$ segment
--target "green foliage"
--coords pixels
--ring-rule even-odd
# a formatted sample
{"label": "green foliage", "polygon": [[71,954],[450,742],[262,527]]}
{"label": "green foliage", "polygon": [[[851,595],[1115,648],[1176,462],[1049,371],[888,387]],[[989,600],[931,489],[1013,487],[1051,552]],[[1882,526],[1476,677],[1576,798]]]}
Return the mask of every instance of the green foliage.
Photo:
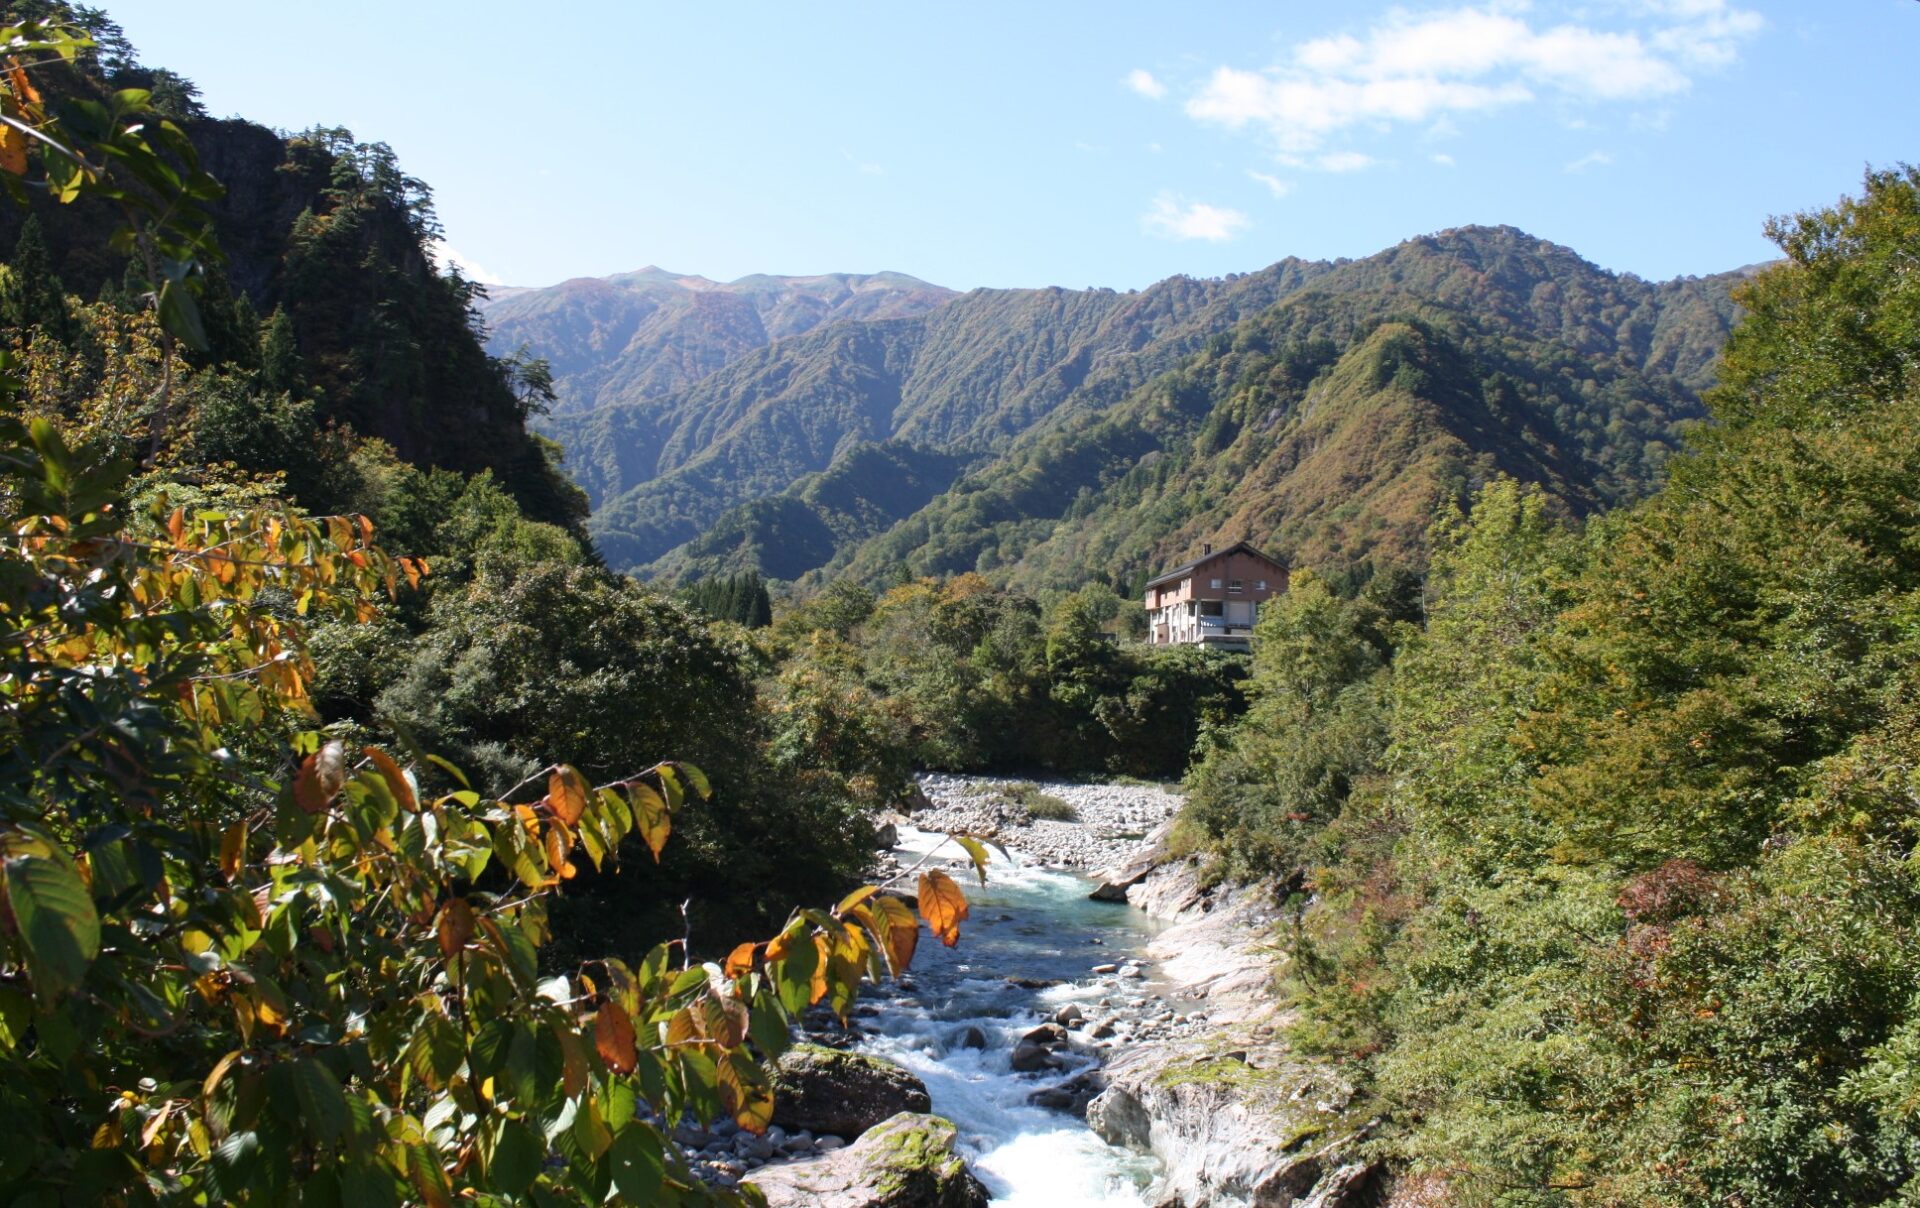
{"label": "green foliage", "polygon": [[1240,712],[1244,658],[1196,648],[1159,648],[1119,644],[1102,626],[1133,604],[1097,587],[1057,598],[1048,612],[1026,595],[996,590],[978,575],[903,584],[878,597],[859,585],[839,583],[783,615],[775,627],[787,668],[822,667],[887,702],[910,765],[961,770],[1100,772],[1167,778],[1180,772],[1205,729],[1224,724]]}
{"label": "green foliage", "polygon": [[683,591],[682,595],[689,606],[713,619],[729,621],[751,629],[764,628],[772,623],[772,602],[766,583],[756,571],[700,580]]}
{"label": "green foliage", "polygon": [[[1290,983],[1304,1014],[1295,1040],[1348,1058],[1392,1127],[1379,1148],[1446,1177],[1462,1201],[1507,1204],[1906,1204],[1920,1182],[1912,1116],[1920,911],[1912,867],[1920,570],[1911,484],[1920,473],[1920,324],[1906,266],[1920,249],[1920,173],[1873,172],[1862,197],[1772,226],[1787,258],[1742,293],[1750,315],[1729,344],[1713,427],[1694,434],[1667,487],[1642,504],[1571,531],[1541,491],[1497,480],[1437,525],[1425,627],[1390,633],[1391,669],[1353,680],[1360,644],[1312,618],[1338,614],[1296,592],[1261,652],[1253,713],[1197,771],[1192,824],[1237,867],[1308,871],[1317,900],[1295,920]],[[1371,770],[1365,791],[1315,796],[1312,702],[1338,684],[1376,684],[1372,740],[1348,766]],[[1295,835],[1272,825],[1276,801],[1330,803]]]}

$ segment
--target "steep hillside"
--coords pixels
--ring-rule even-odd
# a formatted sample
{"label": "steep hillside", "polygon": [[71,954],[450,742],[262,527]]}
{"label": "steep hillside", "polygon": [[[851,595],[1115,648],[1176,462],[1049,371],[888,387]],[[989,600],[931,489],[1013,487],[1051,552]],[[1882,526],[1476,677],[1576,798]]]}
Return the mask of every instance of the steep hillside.
{"label": "steep hillside", "polygon": [[[837,324],[751,353],[673,398],[560,417],[553,430],[569,451],[569,469],[596,500],[595,536],[611,564],[630,567],[653,561],[701,533],[736,505],[780,493],[863,443],[898,441],[975,458],[989,454],[1065,406],[1100,409],[1177,364],[1215,332],[1267,307],[1332,266],[1286,261],[1259,272],[1210,282],[1176,277],[1144,291],[979,290],[916,318]],[[911,511],[928,497],[894,500]]]}
{"label": "steep hillside", "polygon": [[[786,577],[838,535],[830,569],[867,578],[980,569],[1032,585],[1107,577],[1123,585],[1203,539],[1250,535],[1310,560],[1415,559],[1433,504],[1495,468],[1546,483],[1575,510],[1644,493],[1655,481],[1680,424],[1699,415],[1698,398],[1735,311],[1729,292],[1741,273],[1655,284],[1601,270],[1568,250],[1509,228],[1468,228],[1410,240],[1364,261],[1312,266],[1289,264],[1224,283],[1168,282],[1136,297],[1180,317],[1133,352],[1089,352],[1084,380],[1058,392],[1012,390],[1010,407],[963,377],[947,397],[987,427],[956,431],[928,423],[929,409],[910,410],[895,431],[969,457],[969,474],[913,512],[868,509],[866,522],[899,520],[898,528],[847,541],[859,528],[820,513],[809,501],[810,479],[719,514],[705,534],[648,568],[670,578],[746,568]],[[612,550],[645,549],[671,540],[728,496],[729,450],[753,432],[748,425],[686,468],[626,494],[594,518]],[[903,395],[946,380],[953,337],[939,325],[963,317],[965,298],[918,328]],[[818,350],[794,345],[769,351],[769,360],[797,379],[824,366]],[[791,391],[770,414],[800,414],[825,395],[815,380]],[[836,379],[848,410],[883,398],[849,373]],[[896,507],[912,496],[881,476],[875,490]],[[1387,387],[1368,386],[1383,356],[1394,360]],[[1383,346],[1369,343],[1387,320],[1407,320]],[[965,329],[980,344],[994,339],[984,320]],[[1238,306],[1205,298],[1210,285]],[[703,385],[726,394],[724,375]]]}
{"label": "steep hillside", "polygon": [[898,273],[788,277],[753,275],[726,284],[649,266],[634,273],[570,280],[547,288],[502,290],[485,307],[494,352],[504,354],[526,344],[550,360],[560,413],[668,397],[759,347],[835,322],[912,316],[936,308],[956,296],[954,292]]}
{"label": "steep hillside", "polygon": [[1319,565],[1421,561],[1423,535],[1436,505],[1497,471],[1542,483],[1575,512],[1642,494],[1653,485],[1684,424],[1703,415],[1697,398],[1733,310],[1727,294],[1738,274],[1655,285],[1603,272],[1566,250],[1507,229],[1472,228],[1420,239],[1337,269],[1267,312],[1217,336],[1193,359],[1107,411],[1075,413],[1029,434],[898,526],[837,559],[832,569],[861,577],[982,570],[1027,586],[1072,585],[1097,576],[1130,591],[1155,568],[1205,540],[1249,537],[1292,559]]}

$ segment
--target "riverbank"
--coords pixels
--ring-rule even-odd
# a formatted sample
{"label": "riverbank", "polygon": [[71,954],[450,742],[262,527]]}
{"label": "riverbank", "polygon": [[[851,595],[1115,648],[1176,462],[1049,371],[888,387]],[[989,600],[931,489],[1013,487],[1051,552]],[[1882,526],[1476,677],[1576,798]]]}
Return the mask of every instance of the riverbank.
{"label": "riverbank", "polygon": [[988,836],[1014,856],[990,866],[987,886],[970,888],[975,910],[957,950],[924,943],[911,978],[875,989],[856,1010],[852,1031],[824,1038],[894,1062],[926,1083],[935,1113],[955,1120],[957,1146],[1000,1205],[1196,1208],[1206,1205],[1414,1208],[1419,1201],[1395,1193],[1383,1169],[1355,1155],[1372,1122],[1352,1116],[1352,1091],[1330,1068],[1296,1058],[1283,1041],[1287,1018],[1273,992],[1281,902],[1272,887],[1206,887],[1192,865],[1166,861],[1159,846],[1181,799],[1165,788],[925,775],[918,779],[927,802],[897,834],[902,847],[881,857],[881,875],[909,866],[941,844],[941,830]]}

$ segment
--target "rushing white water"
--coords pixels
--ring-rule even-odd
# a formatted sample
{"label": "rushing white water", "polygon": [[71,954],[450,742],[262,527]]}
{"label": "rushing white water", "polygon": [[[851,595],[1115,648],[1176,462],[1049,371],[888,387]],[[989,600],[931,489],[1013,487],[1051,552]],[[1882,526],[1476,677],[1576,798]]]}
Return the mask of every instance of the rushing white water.
{"label": "rushing white water", "polygon": [[[1067,1002],[1082,1002],[1091,1017],[1097,999],[1114,991],[1090,983],[1089,968],[1137,954],[1153,928],[1150,920],[1123,905],[1088,901],[1090,882],[1076,875],[995,859],[986,886],[968,885],[972,908],[959,945],[950,951],[924,935],[908,988],[876,1002],[880,1014],[864,1022],[874,1030],[861,1047],[907,1067],[927,1084],[934,1111],[955,1121],[967,1158],[998,1204],[1019,1208],[1139,1206],[1156,1166],[1151,1159],[1106,1145],[1077,1118],[1028,1103],[1034,1091],[1065,1081],[1093,1060],[1063,1073],[1016,1075],[1008,1063],[1014,1042]],[[901,837],[901,855],[914,857],[939,843],[941,837],[908,829]],[[956,1040],[971,1025],[987,1037],[985,1048],[964,1048]],[[1065,984],[1035,991],[1007,980],[1063,979]]]}

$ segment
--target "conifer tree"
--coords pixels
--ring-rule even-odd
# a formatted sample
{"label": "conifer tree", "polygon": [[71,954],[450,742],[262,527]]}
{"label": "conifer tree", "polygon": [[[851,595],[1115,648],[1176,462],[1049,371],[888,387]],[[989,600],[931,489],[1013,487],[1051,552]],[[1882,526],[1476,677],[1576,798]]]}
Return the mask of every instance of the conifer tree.
{"label": "conifer tree", "polygon": [[25,222],[8,263],[9,271],[0,290],[0,325],[17,330],[38,327],[63,341],[69,335],[71,320],[61,282],[55,274],[38,217],[30,215]]}

